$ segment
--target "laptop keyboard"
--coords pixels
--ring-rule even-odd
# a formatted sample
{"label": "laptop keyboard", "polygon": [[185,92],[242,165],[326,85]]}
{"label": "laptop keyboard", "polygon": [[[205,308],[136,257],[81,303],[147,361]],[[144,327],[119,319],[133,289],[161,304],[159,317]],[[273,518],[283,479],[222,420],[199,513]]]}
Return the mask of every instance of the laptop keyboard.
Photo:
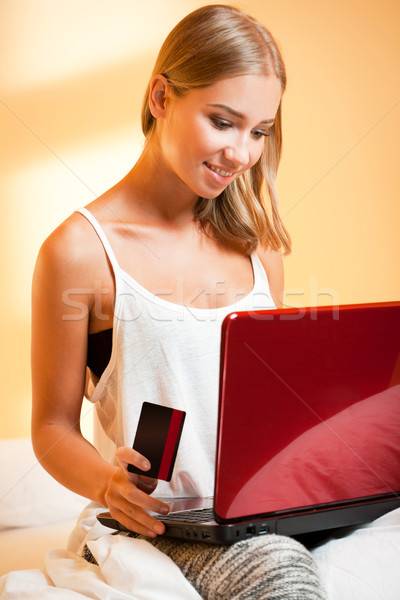
{"label": "laptop keyboard", "polygon": [[169,515],[163,516],[158,518],[163,521],[182,521],[194,523],[200,522],[204,522],[214,520],[214,513],[213,508],[204,508],[202,509],[195,509],[183,511],[175,512]]}

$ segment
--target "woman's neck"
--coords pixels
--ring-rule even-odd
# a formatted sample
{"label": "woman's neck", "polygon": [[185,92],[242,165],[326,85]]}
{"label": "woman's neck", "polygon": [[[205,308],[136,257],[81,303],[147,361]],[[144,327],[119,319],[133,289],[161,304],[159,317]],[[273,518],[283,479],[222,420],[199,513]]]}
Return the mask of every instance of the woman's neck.
{"label": "woman's neck", "polygon": [[144,149],[137,162],[125,179],[135,198],[135,204],[152,217],[171,224],[176,224],[193,221],[194,207],[199,197],[169,168],[156,144],[150,141]]}

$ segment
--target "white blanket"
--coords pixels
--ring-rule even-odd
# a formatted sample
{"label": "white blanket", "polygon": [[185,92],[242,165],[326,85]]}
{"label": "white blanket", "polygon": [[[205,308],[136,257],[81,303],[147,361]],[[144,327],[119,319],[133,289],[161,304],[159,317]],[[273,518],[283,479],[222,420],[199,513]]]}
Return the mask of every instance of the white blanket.
{"label": "white blanket", "polygon": [[[35,599],[74,600],[201,600],[200,596],[169,557],[163,554],[146,541],[111,535],[110,530],[100,525],[95,518],[96,513],[105,509],[91,504],[83,513],[79,524],[71,534],[68,550],[56,549],[49,552],[45,558],[45,571],[38,570],[16,571],[0,578],[0,600],[31,600]],[[100,566],[91,565],[76,553],[86,542]]]}
{"label": "white blanket", "polygon": [[[84,514],[80,526],[75,529],[71,536],[68,550],[52,550],[46,555],[45,570],[16,571],[0,579],[0,600],[13,600],[52,599],[57,600],[199,600],[200,596],[182,574],[173,561],[144,540],[135,540],[121,536],[114,536],[96,521],[95,513],[102,509],[92,505]],[[358,528],[345,536],[331,540],[313,551],[329,600],[398,600],[400,596],[400,578],[398,568],[400,561],[400,508],[366,526]],[[90,565],[76,553],[83,543],[87,543],[100,566]]]}

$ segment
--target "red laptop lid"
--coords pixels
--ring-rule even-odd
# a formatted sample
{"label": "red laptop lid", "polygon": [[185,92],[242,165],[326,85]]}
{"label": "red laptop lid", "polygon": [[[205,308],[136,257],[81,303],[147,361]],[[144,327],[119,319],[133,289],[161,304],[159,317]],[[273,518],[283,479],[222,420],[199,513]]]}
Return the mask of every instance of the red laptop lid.
{"label": "red laptop lid", "polygon": [[254,515],[287,514],[382,500],[398,496],[400,492],[400,303],[381,303],[366,305],[233,313],[225,319],[222,332],[219,418],[214,509],[218,518],[232,520]]}

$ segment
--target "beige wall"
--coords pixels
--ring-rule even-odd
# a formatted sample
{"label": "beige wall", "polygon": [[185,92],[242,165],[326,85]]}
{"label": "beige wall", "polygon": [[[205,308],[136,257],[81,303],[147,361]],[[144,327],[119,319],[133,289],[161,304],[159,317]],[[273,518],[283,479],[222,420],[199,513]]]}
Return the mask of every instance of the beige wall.
{"label": "beige wall", "polygon": [[[29,347],[30,285],[35,258],[41,242],[73,209],[90,201],[127,172],[140,151],[142,141],[138,118],[142,94],[160,43],[172,26],[187,12],[206,3],[191,0],[2,0],[0,7],[0,227],[2,295],[0,300],[1,340],[0,437],[29,435],[30,399]],[[267,24],[280,42],[290,78],[284,102],[284,152],[279,178],[282,215],[295,244],[292,255],[286,259],[286,301],[290,306],[392,300],[400,297],[399,258],[399,228],[400,38],[398,34],[400,7],[398,0],[285,0],[277,1],[251,0],[235,3]]]}

